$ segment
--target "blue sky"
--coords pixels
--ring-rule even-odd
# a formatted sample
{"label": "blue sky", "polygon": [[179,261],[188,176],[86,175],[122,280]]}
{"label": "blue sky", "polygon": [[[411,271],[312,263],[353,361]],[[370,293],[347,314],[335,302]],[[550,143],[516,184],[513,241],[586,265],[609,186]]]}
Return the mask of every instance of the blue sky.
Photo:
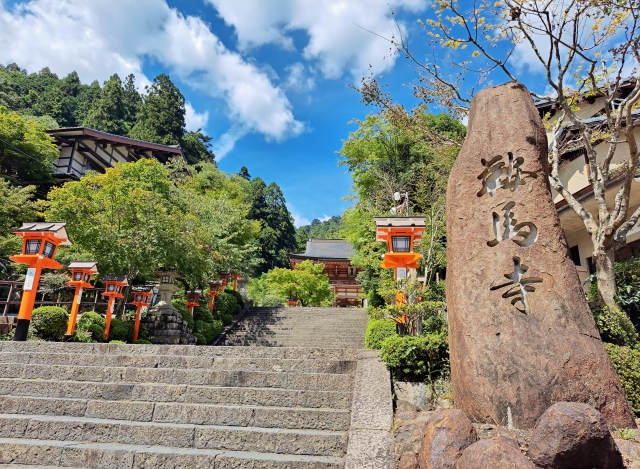
{"label": "blue sky", "polygon": [[142,86],[159,73],[168,73],[184,93],[188,105],[187,125],[191,130],[201,126],[214,140],[220,169],[236,173],[243,164],[252,175],[280,184],[297,225],[341,213],[351,202],[343,200],[350,193],[350,176],[338,165],[336,152],[355,126],[347,123],[375,111],[361,104],[359,94],[347,85],[358,84],[370,65],[396,99],[410,106],[414,103],[408,85],[417,75],[408,60],[389,56],[389,44],[362,28],[387,36],[393,27],[392,12],[419,51],[422,40],[416,20],[430,11],[429,0],[135,0],[54,0],[0,1],[0,63],[16,62],[31,73],[47,66],[61,77],[75,69],[83,82],[104,81],[115,71],[122,77],[133,72]]}

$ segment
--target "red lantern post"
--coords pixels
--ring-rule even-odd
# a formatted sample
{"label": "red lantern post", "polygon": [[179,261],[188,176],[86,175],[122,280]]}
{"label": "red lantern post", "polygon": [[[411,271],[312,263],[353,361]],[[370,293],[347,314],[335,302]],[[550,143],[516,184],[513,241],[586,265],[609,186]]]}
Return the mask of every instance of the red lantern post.
{"label": "red lantern post", "polygon": [[59,245],[72,245],[66,233],[66,223],[31,222],[25,223],[14,233],[23,238],[22,253],[9,257],[14,262],[27,265],[28,269],[24,285],[16,330],[14,336],[14,341],[26,341],[33,308],[36,297],[40,276],[43,268],[58,269],[64,267],[53,259]]}
{"label": "red lantern post", "polygon": [[128,280],[126,275],[108,275],[103,277],[103,281],[105,282],[105,292],[101,294],[108,298],[108,302],[106,314],[106,325],[104,335],[104,341],[108,340],[115,299],[119,299],[125,297],[122,293],[124,287],[128,286]]}
{"label": "red lantern post", "polygon": [[136,307],[136,313],[134,327],[134,333],[133,342],[138,340],[141,315],[142,308],[150,306],[150,300],[153,294],[153,291],[137,291],[133,293],[134,295],[134,301],[130,302]]}
{"label": "red lantern post", "polygon": [[216,280],[212,281],[208,281],[210,298],[209,304],[209,308],[212,312],[214,308],[215,297],[222,291],[220,291],[223,287],[223,282],[220,280]]}
{"label": "red lantern post", "polygon": [[77,317],[81,300],[83,288],[92,288],[92,285],[89,283],[92,276],[98,273],[97,266],[96,268],[97,262],[90,261],[92,262],[71,262],[67,268],[71,271],[72,279],[66,284],[75,287],[74,297],[70,313],[70,317],[65,337],[70,337],[74,335]]}
{"label": "red lantern post", "polygon": [[225,272],[219,274],[219,280],[223,281],[222,282],[222,287],[221,291],[224,291],[224,287],[226,287],[229,283],[230,282],[232,277],[231,273]]}
{"label": "red lantern post", "polygon": [[192,290],[187,292],[187,300],[186,304],[189,308],[190,313],[193,317],[193,313],[194,307],[195,307],[199,305],[199,300],[202,295],[202,291],[200,290]]}
{"label": "red lantern post", "polygon": [[238,274],[232,274],[231,276],[233,279],[233,290],[236,291],[237,291],[237,280],[240,278],[242,278],[242,276]]}

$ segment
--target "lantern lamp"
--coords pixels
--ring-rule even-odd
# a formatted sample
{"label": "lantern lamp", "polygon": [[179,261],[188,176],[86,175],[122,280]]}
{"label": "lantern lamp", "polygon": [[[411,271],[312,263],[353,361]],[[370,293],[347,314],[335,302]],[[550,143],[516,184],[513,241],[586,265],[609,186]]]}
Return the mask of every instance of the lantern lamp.
{"label": "lantern lamp", "polygon": [[231,280],[232,276],[231,273],[227,272],[224,272],[219,274],[219,279],[220,281],[221,279],[223,288],[227,286]]}
{"label": "lantern lamp", "polygon": [[374,217],[376,225],[376,241],[381,241],[386,242],[388,251],[384,256],[381,267],[386,268],[393,268],[395,271],[395,278],[406,277],[406,268],[418,268],[418,262],[422,256],[418,253],[414,252],[414,246],[415,242],[421,239],[425,228],[425,217]]}
{"label": "lantern lamp", "polygon": [[134,327],[134,333],[133,342],[138,340],[141,315],[142,309],[149,306],[151,298],[153,295],[153,291],[143,290],[133,291],[134,300],[130,303],[136,306],[136,311]]}
{"label": "lantern lamp", "polygon": [[223,288],[223,284],[222,280],[213,280],[208,282],[209,288],[210,299],[209,304],[209,308],[212,312],[214,308],[214,297],[221,293]]}
{"label": "lantern lamp", "polygon": [[71,272],[71,280],[66,284],[75,287],[75,292],[70,314],[67,330],[65,337],[69,338],[74,335],[77,317],[82,296],[83,289],[88,288],[93,288],[89,282],[92,276],[98,273],[97,266],[97,262],[91,261],[87,262],[71,262],[68,267]]}
{"label": "lantern lamp", "polygon": [[29,222],[23,224],[14,234],[23,238],[22,253],[9,258],[14,262],[27,265],[28,267],[24,285],[16,330],[14,336],[14,341],[26,341],[33,308],[36,297],[41,272],[43,268],[58,269],[64,267],[54,259],[58,246],[62,245],[71,246],[72,242],[68,238],[66,230],[66,223],[50,222]]}
{"label": "lantern lamp", "polygon": [[103,281],[105,284],[105,291],[101,294],[108,298],[108,302],[106,314],[106,323],[104,335],[104,341],[108,340],[110,325],[114,309],[115,299],[125,298],[122,292],[124,287],[128,286],[128,279],[126,275],[107,275],[103,277]]}
{"label": "lantern lamp", "polygon": [[195,307],[199,305],[199,300],[202,295],[202,291],[200,290],[191,290],[187,292],[187,299],[186,306],[188,306],[190,311],[191,315],[193,315],[193,311]]}
{"label": "lantern lamp", "polygon": [[236,291],[237,291],[237,280],[240,278],[242,278],[242,276],[238,274],[232,274],[231,276],[233,279],[233,290]]}

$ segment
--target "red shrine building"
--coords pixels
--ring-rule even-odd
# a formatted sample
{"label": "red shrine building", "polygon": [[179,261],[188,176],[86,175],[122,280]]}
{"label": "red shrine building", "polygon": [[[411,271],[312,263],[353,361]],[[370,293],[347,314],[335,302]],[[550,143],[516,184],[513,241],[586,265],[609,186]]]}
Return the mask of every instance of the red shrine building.
{"label": "red shrine building", "polygon": [[305,253],[299,254],[290,253],[288,257],[292,269],[302,261],[308,260],[325,265],[323,273],[328,274],[329,282],[337,296],[335,306],[345,307],[350,306],[362,306],[363,302],[362,289],[355,279],[359,270],[351,264],[349,257],[354,254],[353,248],[348,241],[340,239],[310,239],[307,244]]}

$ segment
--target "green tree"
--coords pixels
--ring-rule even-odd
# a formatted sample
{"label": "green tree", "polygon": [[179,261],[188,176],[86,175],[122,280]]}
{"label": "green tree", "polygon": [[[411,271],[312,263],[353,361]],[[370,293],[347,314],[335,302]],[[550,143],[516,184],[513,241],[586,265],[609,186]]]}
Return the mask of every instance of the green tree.
{"label": "green tree", "polygon": [[181,140],[181,147],[188,164],[196,164],[200,162],[215,162],[215,156],[211,149],[210,150],[212,138],[202,133],[202,129],[198,129],[196,132],[191,131],[187,132]]}
{"label": "green tree", "polygon": [[131,276],[145,276],[162,266],[182,266],[187,263],[194,250],[192,236],[188,229],[194,218],[182,211],[172,199],[174,186],[165,167],[155,160],[142,159],[135,163],[117,164],[103,174],[91,173],[77,181],[69,182],[50,191],[48,199],[49,205],[44,215],[47,220],[66,220],[70,238],[75,242],[71,250],[83,250],[99,263],[101,271],[116,274],[127,274]]}
{"label": "green tree", "polygon": [[9,256],[19,253],[21,249],[22,240],[10,231],[17,229],[23,222],[34,221],[37,215],[36,204],[33,199],[35,190],[35,186],[18,187],[12,186],[9,181],[0,180],[0,265],[0,275],[4,276],[7,272],[8,260]]}
{"label": "green tree", "polygon": [[124,95],[124,117],[128,130],[132,129],[135,124],[140,107],[142,104],[142,97],[136,87],[134,74],[129,74],[126,78],[123,85]]}
{"label": "green tree", "polygon": [[118,75],[114,74],[104,84],[99,97],[93,104],[87,116],[85,123],[86,126],[94,129],[118,135],[127,135],[129,130],[126,119],[127,118],[126,97],[121,81]]}
{"label": "green tree", "polygon": [[87,126],[86,122],[95,102],[101,97],[101,88],[98,81],[94,80],[89,86],[84,85],[79,92],[77,100],[78,104],[74,116],[76,126]]}
{"label": "green tree", "polygon": [[18,113],[10,111],[5,106],[0,106],[0,175],[11,178],[16,178],[24,182],[33,182],[38,183],[50,181],[53,173],[53,162],[58,156],[58,150],[49,135],[44,132],[45,126],[22,118]]}
{"label": "green tree", "polygon": [[268,288],[269,293],[283,300],[292,299],[296,299],[304,306],[327,306],[331,304],[335,297],[332,288],[329,283],[327,274],[323,274],[324,264],[314,264],[311,260],[306,260],[297,265],[294,270],[279,268],[275,268],[266,273],[262,274],[260,281]]}
{"label": "green tree", "polygon": [[147,88],[148,94],[143,100],[136,122],[130,133],[130,137],[151,142],[168,145],[178,145],[185,134],[185,100],[183,95],[166,74],[161,74],[154,78],[153,84]]}
{"label": "green tree", "polygon": [[248,181],[252,180],[251,179],[251,175],[250,175],[247,167],[246,166],[242,166],[238,174],[239,176]]}
{"label": "green tree", "polygon": [[279,186],[275,183],[271,183],[267,186],[261,178],[257,177],[250,181],[250,196],[251,208],[248,215],[249,219],[261,221],[261,229],[258,239],[260,255],[264,262],[258,271],[264,272],[275,267],[283,267],[288,265],[288,253],[296,250],[297,246],[295,229],[292,216],[287,208],[284,196]]}

